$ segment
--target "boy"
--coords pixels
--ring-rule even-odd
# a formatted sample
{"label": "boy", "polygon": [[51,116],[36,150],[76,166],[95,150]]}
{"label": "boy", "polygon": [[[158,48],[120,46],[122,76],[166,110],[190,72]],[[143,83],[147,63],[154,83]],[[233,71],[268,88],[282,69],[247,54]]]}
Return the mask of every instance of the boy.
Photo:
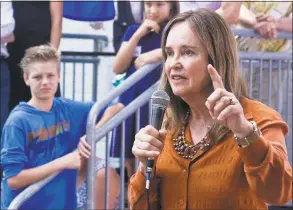
{"label": "boy", "polygon": [[[77,102],[62,98],[54,98],[60,77],[59,69],[60,63],[60,56],[54,48],[46,45],[42,45],[30,48],[26,51],[25,55],[21,62],[23,72],[24,82],[31,88],[32,97],[27,103],[21,102],[11,113],[3,129],[1,145],[1,162],[3,169],[3,179],[2,183],[3,188],[1,196],[1,208],[6,209],[14,198],[26,187],[55,173],[60,172],[54,179],[21,206],[25,209],[76,209],[76,186],[77,170],[81,168],[82,160],[78,152],[73,151],[76,149],[80,139],[85,134],[88,114],[94,103],[85,103]],[[116,104],[105,111],[101,121],[105,121],[121,109],[120,105]]]}

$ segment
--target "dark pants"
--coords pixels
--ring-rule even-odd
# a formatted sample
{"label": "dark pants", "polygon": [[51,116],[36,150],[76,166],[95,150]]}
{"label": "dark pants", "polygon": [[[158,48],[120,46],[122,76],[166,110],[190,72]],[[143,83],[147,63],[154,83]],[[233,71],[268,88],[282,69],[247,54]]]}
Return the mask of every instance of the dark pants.
{"label": "dark pants", "polygon": [[[0,70],[1,84],[0,82],[1,98],[0,102],[1,104],[1,108],[0,126],[0,138],[1,138],[3,126],[9,114],[9,105],[10,87],[10,75],[7,64],[3,57],[0,57],[0,63],[1,67]],[[0,182],[2,179],[2,169],[0,166]],[[1,191],[1,187],[0,189]]]}
{"label": "dark pants", "polygon": [[0,101],[1,105],[1,109],[0,126],[1,124],[0,137],[1,135],[3,126],[9,114],[9,105],[10,87],[10,75],[7,64],[3,57],[1,57],[0,59],[1,71],[0,69],[1,81],[0,85],[1,93],[1,99]]}

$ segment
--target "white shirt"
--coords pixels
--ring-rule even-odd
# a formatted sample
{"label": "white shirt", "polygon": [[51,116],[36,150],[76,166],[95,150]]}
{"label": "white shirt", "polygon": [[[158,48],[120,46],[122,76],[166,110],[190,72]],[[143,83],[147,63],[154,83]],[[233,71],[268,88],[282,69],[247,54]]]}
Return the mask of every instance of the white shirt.
{"label": "white shirt", "polygon": [[[6,37],[12,33],[14,29],[15,25],[15,21],[13,15],[13,10],[11,1],[2,2],[1,0],[1,39]],[[1,55],[6,56],[7,58],[8,54],[6,46],[6,42],[5,44],[1,44]]]}

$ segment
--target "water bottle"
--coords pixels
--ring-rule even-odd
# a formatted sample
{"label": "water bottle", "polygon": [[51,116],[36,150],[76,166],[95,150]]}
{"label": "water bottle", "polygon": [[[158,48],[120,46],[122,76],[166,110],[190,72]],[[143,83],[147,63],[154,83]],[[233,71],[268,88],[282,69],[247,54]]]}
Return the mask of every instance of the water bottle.
{"label": "water bottle", "polygon": [[115,76],[115,78],[112,83],[114,87],[116,87],[122,83],[126,78],[126,73],[122,73],[124,74],[119,74]]}

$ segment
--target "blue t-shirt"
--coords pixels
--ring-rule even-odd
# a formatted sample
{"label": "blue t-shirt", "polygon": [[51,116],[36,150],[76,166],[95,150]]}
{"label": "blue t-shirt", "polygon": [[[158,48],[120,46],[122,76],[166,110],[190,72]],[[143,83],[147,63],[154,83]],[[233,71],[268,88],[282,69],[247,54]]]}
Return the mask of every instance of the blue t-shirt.
{"label": "blue t-shirt", "polygon": [[[50,112],[45,112],[37,109],[23,102],[18,105],[11,113],[4,126],[2,135],[1,148],[1,162],[3,170],[3,175],[1,197],[1,208],[6,209],[14,198],[25,189],[12,190],[7,183],[7,179],[16,175],[24,169],[34,168],[49,162],[71,152],[76,149],[80,138],[85,134],[88,114],[94,103],[93,102],[87,103],[76,102],[68,99],[60,98],[55,98]],[[59,174],[38,192],[25,202],[20,209],[72,209],[76,208],[76,186],[77,170],[68,170],[63,171]]]}

